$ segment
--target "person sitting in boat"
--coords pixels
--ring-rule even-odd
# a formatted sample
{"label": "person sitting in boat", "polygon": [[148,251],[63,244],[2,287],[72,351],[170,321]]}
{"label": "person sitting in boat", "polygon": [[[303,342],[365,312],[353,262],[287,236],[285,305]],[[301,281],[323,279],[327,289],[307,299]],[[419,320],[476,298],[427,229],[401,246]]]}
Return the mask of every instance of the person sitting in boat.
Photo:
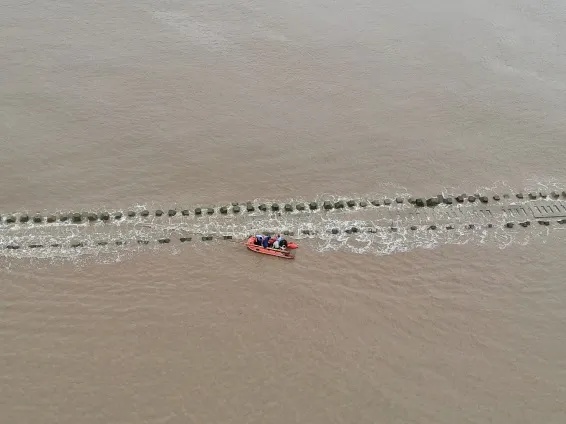
{"label": "person sitting in boat", "polygon": [[273,248],[278,249],[284,249],[287,245],[287,243],[285,239],[279,234],[275,237],[275,240],[273,244]]}
{"label": "person sitting in boat", "polygon": [[269,236],[265,236],[262,241],[262,245],[264,248],[268,248],[269,246],[269,242],[270,238]]}
{"label": "person sitting in boat", "polygon": [[255,245],[261,246],[263,242],[264,237],[265,236],[261,234],[257,234],[255,237]]}

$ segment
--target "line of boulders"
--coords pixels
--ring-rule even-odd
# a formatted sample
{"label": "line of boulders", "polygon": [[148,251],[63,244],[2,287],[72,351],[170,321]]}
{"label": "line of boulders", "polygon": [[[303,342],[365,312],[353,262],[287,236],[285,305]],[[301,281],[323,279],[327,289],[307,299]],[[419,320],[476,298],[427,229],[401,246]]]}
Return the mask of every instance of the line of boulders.
{"label": "line of boulders", "polygon": [[553,199],[566,198],[566,191],[560,192],[554,191],[550,193],[538,192],[507,194],[500,195],[496,194],[490,196],[478,194],[469,195],[463,194],[452,196],[439,195],[434,197],[425,198],[421,197],[410,197],[406,199],[400,196],[394,199],[354,200],[355,199],[334,201],[287,203],[263,203],[256,205],[251,202],[241,203],[234,202],[230,205],[215,207],[198,207],[192,210],[186,209],[158,209],[152,212],[146,209],[139,211],[133,210],[110,212],[77,212],[43,215],[39,213],[34,214],[24,213],[0,216],[0,224],[32,223],[37,224],[53,224],[57,222],[80,224],[90,222],[107,222],[138,217],[145,218],[152,216],[158,217],[193,216],[238,214],[242,212],[252,213],[256,211],[281,213],[302,212],[322,210],[326,211],[359,208],[399,205],[406,203],[419,207],[435,207],[441,205],[448,205],[477,202],[485,204],[511,198],[532,200],[541,199]]}
{"label": "line of boulders", "polygon": [[[51,243],[47,244],[37,243],[31,243],[26,245],[22,245],[17,243],[12,243],[2,246],[6,249],[15,250],[26,247],[30,249],[45,248],[59,248],[63,247],[80,248],[92,246],[105,246],[112,245],[121,246],[133,243],[122,240],[109,241],[102,240],[89,243],[75,240],[66,245],[59,243]],[[382,228],[361,228],[355,226],[342,230],[338,228],[333,228],[326,231],[329,234],[336,235],[344,233],[346,234],[367,233],[376,233],[383,230]],[[456,230],[455,224],[448,224],[442,227],[434,224],[430,225],[413,225],[409,227],[412,232],[421,229],[432,231],[444,229],[447,230]],[[293,236],[297,234],[308,236],[319,234],[318,231],[310,229],[301,229],[296,232],[292,231],[281,231],[282,235]],[[216,236],[211,235],[203,235],[199,238],[203,241],[211,241],[215,239],[222,240],[233,240],[233,235],[227,235]],[[531,226],[531,221],[523,221],[521,222],[508,222],[503,225],[503,228],[511,229],[516,226],[527,227]],[[158,244],[170,244],[171,238],[164,237],[153,240]],[[146,245],[150,244],[151,240],[141,238],[134,241],[133,244]],[[190,236],[184,236],[179,238],[180,243],[190,242],[194,239]],[[480,227],[475,224],[465,224],[462,226],[470,231]],[[543,226],[550,226],[551,220],[538,220],[537,223]],[[566,219],[561,219],[554,222],[561,225],[566,225]],[[395,232],[399,231],[399,227],[391,226],[388,231]],[[495,228],[495,224],[487,224],[484,228]],[[264,234],[272,235],[269,231],[263,231]]]}

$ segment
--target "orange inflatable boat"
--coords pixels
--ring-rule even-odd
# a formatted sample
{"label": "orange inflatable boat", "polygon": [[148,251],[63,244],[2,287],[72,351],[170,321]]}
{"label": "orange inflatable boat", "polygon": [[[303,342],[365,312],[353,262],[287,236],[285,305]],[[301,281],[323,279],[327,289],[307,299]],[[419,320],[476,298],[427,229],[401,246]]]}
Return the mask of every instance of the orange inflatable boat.
{"label": "orange inflatable boat", "polygon": [[286,249],[277,249],[270,247],[265,248],[260,245],[255,245],[256,239],[255,235],[248,238],[246,243],[246,247],[250,250],[258,253],[289,259],[294,259],[294,250],[298,248],[297,244],[289,242]]}

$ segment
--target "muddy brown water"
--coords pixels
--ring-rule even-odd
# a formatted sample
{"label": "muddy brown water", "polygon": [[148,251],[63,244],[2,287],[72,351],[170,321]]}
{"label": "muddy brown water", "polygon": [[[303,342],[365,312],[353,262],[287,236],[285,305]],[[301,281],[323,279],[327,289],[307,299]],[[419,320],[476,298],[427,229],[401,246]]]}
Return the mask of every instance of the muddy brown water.
{"label": "muddy brown water", "polygon": [[[277,201],[364,197],[426,196],[441,193],[544,191],[566,188],[566,135],[564,5],[559,1],[433,2],[384,1],[240,2],[123,1],[103,4],[77,0],[56,2],[4,0],[0,17],[0,213],[169,207],[260,199]],[[564,231],[554,221],[550,227],[457,233],[389,233],[341,238],[304,237],[294,262],[253,255],[236,240],[128,247],[96,247],[78,252],[71,249],[3,250],[0,256],[0,412],[3,422],[18,423],[464,423],[564,423],[566,419]],[[44,236],[58,240],[164,236],[170,221],[131,230],[128,226],[56,228]],[[192,232],[230,231],[241,236],[255,227],[217,218],[190,222]],[[340,224],[359,225],[354,215],[343,215],[339,223],[312,215],[296,216],[284,225],[324,230]],[[38,236],[26,227],[0,227],[0,245]]]}

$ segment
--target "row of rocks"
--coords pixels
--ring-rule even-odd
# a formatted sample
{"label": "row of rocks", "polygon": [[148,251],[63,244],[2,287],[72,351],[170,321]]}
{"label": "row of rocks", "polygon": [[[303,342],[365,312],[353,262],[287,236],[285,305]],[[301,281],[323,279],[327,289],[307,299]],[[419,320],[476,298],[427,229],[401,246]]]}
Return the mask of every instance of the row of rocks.
{"label": "row of rocks", "polygon": [[[3,247],[6,249],[16,250],[26,246],[31,249],[53,247],[51,248],[63,247],[60,243],[43,244],[37,243],[32,243],[25,246],[18,244],[9,244]],[[376,228],[367,228],[361,229],[357,227],[352,227],[342,231],[336,227],[328,231],[331,234],[336,235],[342,233],[353,234],[361,232],[372,233],[376,233],[380,231]],[[109,241],[101,240],[90,245],[99,246],[115,245],[119,246],[127,244],[122,240]],[[523,227],[527,227],[531,225],[530,221],[516,222],[508,222],[503,226],[506,228],[513,228],[517,225]],[[415,231],[421,228],[426,228],[429,230],[439,230],[438,225],[432,225],[422,226],[412,225],[409,230]],[[81,241],[74,241],[69,244],[70,247],[75,248],[85,247],[89,244]],[[297,232],[303,235],[316,235],[317,231],[306,229],[302,229]],[[170,244],[171,238],[160,238],[155,240],[159,244]],[[201,241],[210,241],[214,240],[214,236],[210,235],[205,235],[201,236]],[[142,245],[150,244],[150,240],[144,239],[138,239],[135,243]],[[546,220],[538,220],[537,223],[544,226],[549,226],[552,221]],[[180,242],[188,242],[192,241],[192,237],[186,236],[178,238]],[[224,240],[233,240],[233,235],[224,235],[216,238]],[[283,231],[282,234],[289,236],[294,236],[296,232],[290,231]],[[478,227],[474,224],[466,224],[465,228],[472,230]],[[450,224],[443,227],[447,230],[454,230],[456,227]],[[400,228],[392,226],[388,229],[392,232],[397,232]],[[566,219],[562,219],[555,222],[562,225],[566,225]],[[495,228],[494,224],[487,224],[486,228]],[[266,234],[272,234],[269,232],[262,232]]]}
{"label": "row of rocks", "polygon": [[[357,227],[352,227],[343,231],[344,233],[349,234],[361,232],[374,233],[380,232],[377,228],[369,228],[361,229]],[[504,228],[513,228],[517,225],[523,227],[527,227],[531,225],[530,221],[517,222],[519,223],[511,222],[505,223]],[[425,228],[429,230],[437,230],[441,227],[434,225],[420,226],[414,225],[410,227],[410,230],[415,231],[421,228]],[[552,221],[546,220],[538,220],[537,223],[544,226],[549,226]],[[342,232],[340,229],[335,228],[328,231],[330,233],[336,235]],[[452,223],[443,227],[447,230],[454,230],[456,227]],[[466,224],[464,228],[473,229],[477,228],[476,224]],[[400,228],[392,226],[388,229],[393,232],[397,232]],[[566,224],[566,218],[555,222],[562,225]],[[495,228],[494,224],[487,224],[486,228]],[[303,230],[301,234],[313,234],[307,230]]]}
{"label": "row of rocks", "polygon": [[[464,194],[454,196],[449,196],[439,195],[435,197],[427,198],[409,198],[408,202],[418,207],[434,207],[442,204],[451,205],[455,203],[462,203],[467,202],[471,203],[478,202],[486,204],[492,201],[498,202],[504,199],[510,199],[514,197],[510,194],[502,194],[504,195],[495,194],[490,197],[486,195],[476,194],[470,195]],[[520,192],[513,195],[518,200],[528,199],[531,200],[551,198],[555,200],[560,198],[561,196],[566,198],[566,191],[559,192],[554,191],[549,194],[542,192],[537,193],[533,192],[526,194]]]}
{"label": "row of rocks", "polygon": [[[66,246],[74,248],[80,248],[89,246],[106,246],[111,245],[122,246],[127,244],[127,242],[123,240],[110,241],[102,240],[91,243],[87,243],[82,241],[73,241]],[[65,247],[60,243],[40,244],[42,243],[32,243],[24,246],[16,243],[12,243],[3,247],[6,249],[17,250],[26,247],[31,249],[52,247],[51,248]],[[160,238],[155,240],[156,243],[161,244],[169,244],[172,240],[169,238]],[[147,239],[137,239],[134,243],[142,245],[150,244],[151,241]],[[201,237],[201,241],[211,241],[215,238],[211,235],[206,235]],[[179,241],[183,243],[192,241],[192,237],[180,237]],[[232,240],[234,236],[228,235],[224,235],[218,238],[224,240]]]}
{"label": "row of rocks", "polygon": [[[263,203],[256,206],[251,202],[240,204],[235,202],[228,206],[222,206],[218,208],[208,207],[197,207],[192,212],[195,216],[210,215],[217,213],[224,215],[229,213],[238,214],[244,210],[249,213],[258,210],[264,212],[279,212],[308,211],[341,209],[359,207],[364,208],[371,205],[375,207],[397,205],[407,202],[417,207],[434,207],[442,204],[449,205],[467,202],[472,203],[476,202],[485,203],[492,201],[498,202],[503,199],[511,199],[510,194],[488,196],[477,194],[472,195],[462,194],[454,197],[441,195],[429,198],[403,198],[376,200],[347,200],[300,203],[293,204],[289,203],[282,204],[276,203],[269,204]],[[32,223],[36,224],[62,222],[81,223],[86,222],[119,220],[127,218],[156,216],[160,217],[164,216],[173,217],[178,215],[187,216],[191,215],[191,211],[187,209],[180,210],[174,209],[164,210],[158,209],[152,213],[147,210],[137,211],[131,210],[124,212],[78,212],[44,216],[40,214],[31,215],[26,213],[17,215],[0,216],[0,223],[13,224],[18,222],[23,223]],[[528,199],[532,200],[549,198],[556,199],[562,197],[566,198],[566,190],[561,193],[554,191],[549,194],[542,192],[536,193],[532,192],[527,194],[517,193],[513,196],[518,199]]]}

